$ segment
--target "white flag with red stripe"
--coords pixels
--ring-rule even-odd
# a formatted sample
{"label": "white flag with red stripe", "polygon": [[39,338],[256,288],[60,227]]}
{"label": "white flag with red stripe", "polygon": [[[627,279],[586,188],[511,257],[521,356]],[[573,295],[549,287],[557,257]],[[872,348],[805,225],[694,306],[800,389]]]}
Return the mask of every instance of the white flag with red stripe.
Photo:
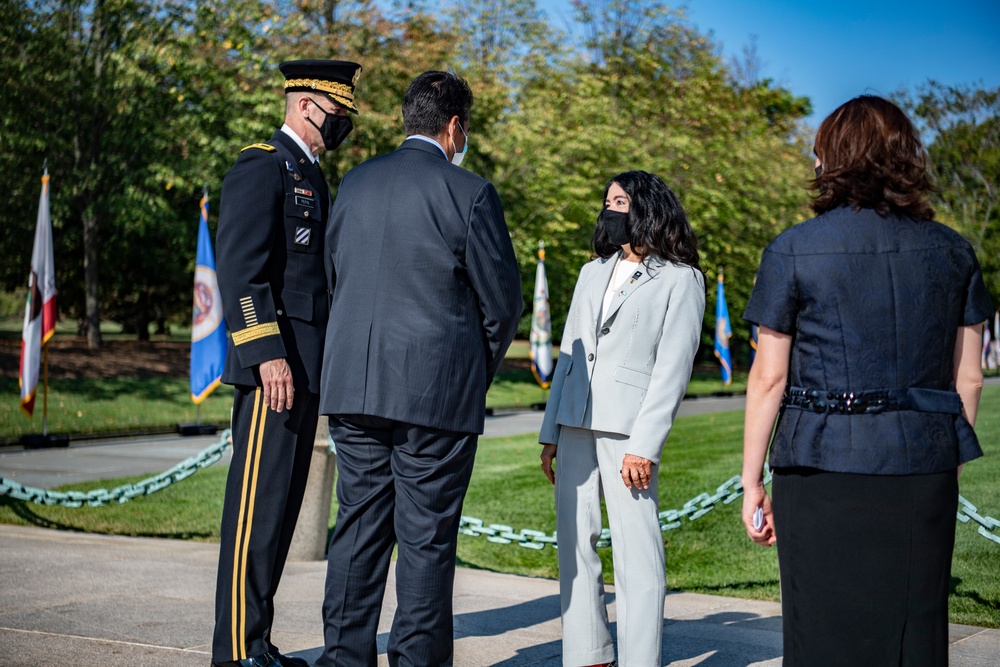
{"label": "white flag with red stripe", "polygon": [[50,339],[54,332],[56,319],[54,258],[49,203],[49,176],[46,170],[42,178],[42,185],[32,257],[22,341],[20,365],[20,402],[22,410],[30,417],[33,412],[43,345]]}

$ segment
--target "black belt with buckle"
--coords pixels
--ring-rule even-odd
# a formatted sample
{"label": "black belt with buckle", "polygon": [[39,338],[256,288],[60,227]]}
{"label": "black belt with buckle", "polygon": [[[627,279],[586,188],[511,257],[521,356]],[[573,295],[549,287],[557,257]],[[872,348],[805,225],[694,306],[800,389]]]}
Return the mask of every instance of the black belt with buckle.
{"label": "black belt with buckle", "polygon": [[820,389],[788,386],[782,400],[782,407],[827,414],[875,414],[892,411],[908,410],[952,414],[961,414],[962,405],[960,396],[954,391],[920,388],[901,388],[859,391],[831,391]]}

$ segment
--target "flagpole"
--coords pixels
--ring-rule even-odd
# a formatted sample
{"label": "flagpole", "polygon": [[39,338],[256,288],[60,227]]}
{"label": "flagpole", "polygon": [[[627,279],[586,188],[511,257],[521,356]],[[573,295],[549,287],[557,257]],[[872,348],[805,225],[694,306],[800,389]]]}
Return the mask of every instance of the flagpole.
{"label": "flagpole", "polygon": [[42,343],[43,359],[43,436],[48,436],[47,419],[48,375],[48,348],[47,343]]}
{"label": "flagpole", "polygon": [[[196,420],[195,425],[198,432],[201,432],[200,408],[201,406],[199,402],[196,406]],[[207,199],[209,195],[209,191],[208,187],[207,182],[203,184],[203,199]]]}
{"label": "flagpole", "polygon": [[[200,418],[200,402],[196,406],[196,420],[195,425],[197,430],[200,432],[201,421]],[[208,187],[207,182],[203,184],[203,199],[208,199]]]}
{"label": "flagpole", "polygon": [[[47,421],[48,375],[48,347],[47,342],[44,338],[44,331],[43,334],[42,348],[43,358],[43,437],[48,435]],[[43,159],[43,178],[48,176],[47,162],[47,158]]]}
{"label": "flagpole", "polygon": [[177,423],[177,432],[183,436],[210,435],[217,432],[217,427],[211,424],[201,424],[201,403],[220,384],[226,353],[225,327],[220,296],[215,271],[215,264],[208,225],[209,188],[207,183],[203,183],[195,258],[194,295],[191,344],[190,382],[192,399],[196,406],[196,418],[194,423]]}
{"label": "flagpole", "polygon": [[[55,286],[51,223],[48,186],[49,180],[47,157],[43,162],[42,191],[39,201],[39,216],[36,225],[36,234],[32,254],[32,274],[29,280],[28,312],[25,321],[25,331],[22,335],[22,375],[25,369],[25,347],[37,341],[38,350],[30,354],[33,369],[30,374],[31,409],[27,411],[29,418],[33,411],[34,399],[37,394],[38,373],[41,369],[43,403],[42,434],[25,434],[19,440],[26,449],[46,447],[64,447],[69,445],[68,435],[50,434],[48,427],[48,387],[49,381],[48,340],[55,332]],[[35,326],[41,330],[28,333],[29,323],[37,318]],[[32,318],[31,307],[37,307]],[[41,363],[39,368],[39,353]]]}
{"label": "flagpole", "polygon": [[[540,262],[545,262],[545,244],[544,240],[539,240],[538,247],[538,257]],[[541,406],[543,410],[547,402],[550,393],[551,381],[542,387],[546,397],[546,402]],[[551,348],[550,353],[551,355]]]}

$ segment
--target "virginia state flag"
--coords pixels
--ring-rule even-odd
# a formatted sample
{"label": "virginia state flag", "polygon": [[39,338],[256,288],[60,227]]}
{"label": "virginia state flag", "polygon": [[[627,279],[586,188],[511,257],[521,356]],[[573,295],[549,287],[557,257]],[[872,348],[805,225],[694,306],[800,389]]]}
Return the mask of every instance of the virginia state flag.
{"label": "virginia state flag", "polygon": [[724,290],[723,274],[719,272],[718,279],[716,314],[716,323],[714,347],[714,352],[721,365],[721,376],[724,384],[728,386],[732,381],[732,366],[729,342],[732,332]]}
{"label": "virginia state flag", "polygon": [[550,385],[553,369],[553,354],[551,334],[551,324],[549,306],[549,297],[544,262],[545,254],[543,245],[539,250],[539,260],[536,271],[536,277],[531,324],[529,337],[531,366],[534,377],[541,387],[547,389]]}
{"label": "virginia state flag", "polygon": [[200,202],[200,216],[197,246],[193,309],[192,342],[190,364],[190,378],[191,396],[194,403],[199,404],[220,384],[227,353],[227,340],[220,293],[217,281],[214,256],[207,223],[208,207],[208,196],[206,191]]}
{"label": "virginia state flag", "polygon": [[43,347],[54,334],[56,320],[54,256],[49,204],[49,176],[46,169],[42,177],[42,186],[32,256],[22,340],[19,381],[20,387],[20,406],[27,416],[32,417],[39,375],[40,360]]}

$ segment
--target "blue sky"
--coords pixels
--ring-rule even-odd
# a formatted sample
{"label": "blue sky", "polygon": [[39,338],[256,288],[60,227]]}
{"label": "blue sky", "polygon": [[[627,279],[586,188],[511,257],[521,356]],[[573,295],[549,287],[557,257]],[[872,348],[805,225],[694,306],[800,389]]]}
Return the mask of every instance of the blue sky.
{"label": "blue sky", "polygon": [[[1000,88],[1000,0],[901,1],[897,0],[842,0],[835,2],[812,0],[690,0],[686,3],[688,18],[704,32],[712,31],[725,56],[739,55],[752,34],[757,36],[757,53],[763,65],[761,73],[797,94],[812,98],[814,113],[808,120],[814,127],[844,101],[863,93],[887,95],[904,86],[912,90],[930,77],[948,84],[971,83]],[[563,26],[572,15],[570,0],[539,0],[539,5],[557,25]]]}

